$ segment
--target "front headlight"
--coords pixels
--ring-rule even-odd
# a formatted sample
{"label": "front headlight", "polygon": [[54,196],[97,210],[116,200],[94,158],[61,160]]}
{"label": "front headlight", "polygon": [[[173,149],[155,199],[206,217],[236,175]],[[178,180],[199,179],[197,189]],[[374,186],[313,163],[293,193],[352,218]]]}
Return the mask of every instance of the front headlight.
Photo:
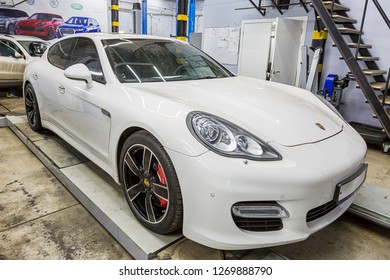
{"label": "front headlight", "polygon": [[281,160],[282,156],[266,143],[247,132],[235,125],[218,117],[200,112],[191,112],[187,117],[187,125],[192,134],[204,145],[208,148],[219,154],[224,156],[245,158],[255,160]]}

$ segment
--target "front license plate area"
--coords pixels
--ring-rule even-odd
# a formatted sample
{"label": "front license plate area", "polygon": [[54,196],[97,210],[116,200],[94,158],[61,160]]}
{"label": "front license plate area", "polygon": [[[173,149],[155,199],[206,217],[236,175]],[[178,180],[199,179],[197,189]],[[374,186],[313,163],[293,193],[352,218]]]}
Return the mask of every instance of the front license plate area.
{"label": "front license plate area", "polygon": [[337,184],[336,187],[334,198],[334,199],[338,205],[339,204],[346,200],[354,194],[361,187],[364,182],[366,178],[368,165],[367,164],[363,164],[356,172],[347,178]]}

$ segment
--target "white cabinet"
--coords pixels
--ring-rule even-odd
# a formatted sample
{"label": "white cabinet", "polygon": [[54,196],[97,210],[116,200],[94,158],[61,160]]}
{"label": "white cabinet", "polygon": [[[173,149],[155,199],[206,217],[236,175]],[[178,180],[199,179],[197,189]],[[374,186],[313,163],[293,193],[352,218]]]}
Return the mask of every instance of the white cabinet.
{"label": "white cabinet", "polygon": [[300,69],[301,48],[304,44],[307,18],[275,18],[277,19],[254,20],[242,21],[239,57],[238,66],[238,75],[246,76],[274,81],[290,85],[297,86],[299,81]]}

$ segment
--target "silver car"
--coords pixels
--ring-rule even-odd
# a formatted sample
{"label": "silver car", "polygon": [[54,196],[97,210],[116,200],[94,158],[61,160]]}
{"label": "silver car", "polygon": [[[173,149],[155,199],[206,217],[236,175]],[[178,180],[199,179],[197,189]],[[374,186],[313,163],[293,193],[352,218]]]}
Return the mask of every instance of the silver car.
{"label": "silver car", "polygon": [[20,10],[12,9],[0,8],[0,33],[15,34],[16,34],[16,25],[19,20],[26,19],[28,18],[28,14],[25,12]]}

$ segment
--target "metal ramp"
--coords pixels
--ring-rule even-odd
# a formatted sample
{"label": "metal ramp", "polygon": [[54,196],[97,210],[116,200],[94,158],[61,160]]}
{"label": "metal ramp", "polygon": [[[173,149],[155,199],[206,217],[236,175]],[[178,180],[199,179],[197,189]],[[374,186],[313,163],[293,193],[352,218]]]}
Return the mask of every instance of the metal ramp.
{"label": "metal ramp", "polygon": [[131,212],[125,199],[122,194],[122,190],[108,175],[53,133],[47,132],[42,134],[34,132],[28,125],[26,115],[21,116],[8,116],[5,118],[0,118],[0,126],[8,126],[17,136],[43,163],[57,178],[81,203],[111,234],[134,258],[143,260],[155,258],[160,251],[184,237],[179,233],[168,235],[159,235],[149,231],[138,222]]}

